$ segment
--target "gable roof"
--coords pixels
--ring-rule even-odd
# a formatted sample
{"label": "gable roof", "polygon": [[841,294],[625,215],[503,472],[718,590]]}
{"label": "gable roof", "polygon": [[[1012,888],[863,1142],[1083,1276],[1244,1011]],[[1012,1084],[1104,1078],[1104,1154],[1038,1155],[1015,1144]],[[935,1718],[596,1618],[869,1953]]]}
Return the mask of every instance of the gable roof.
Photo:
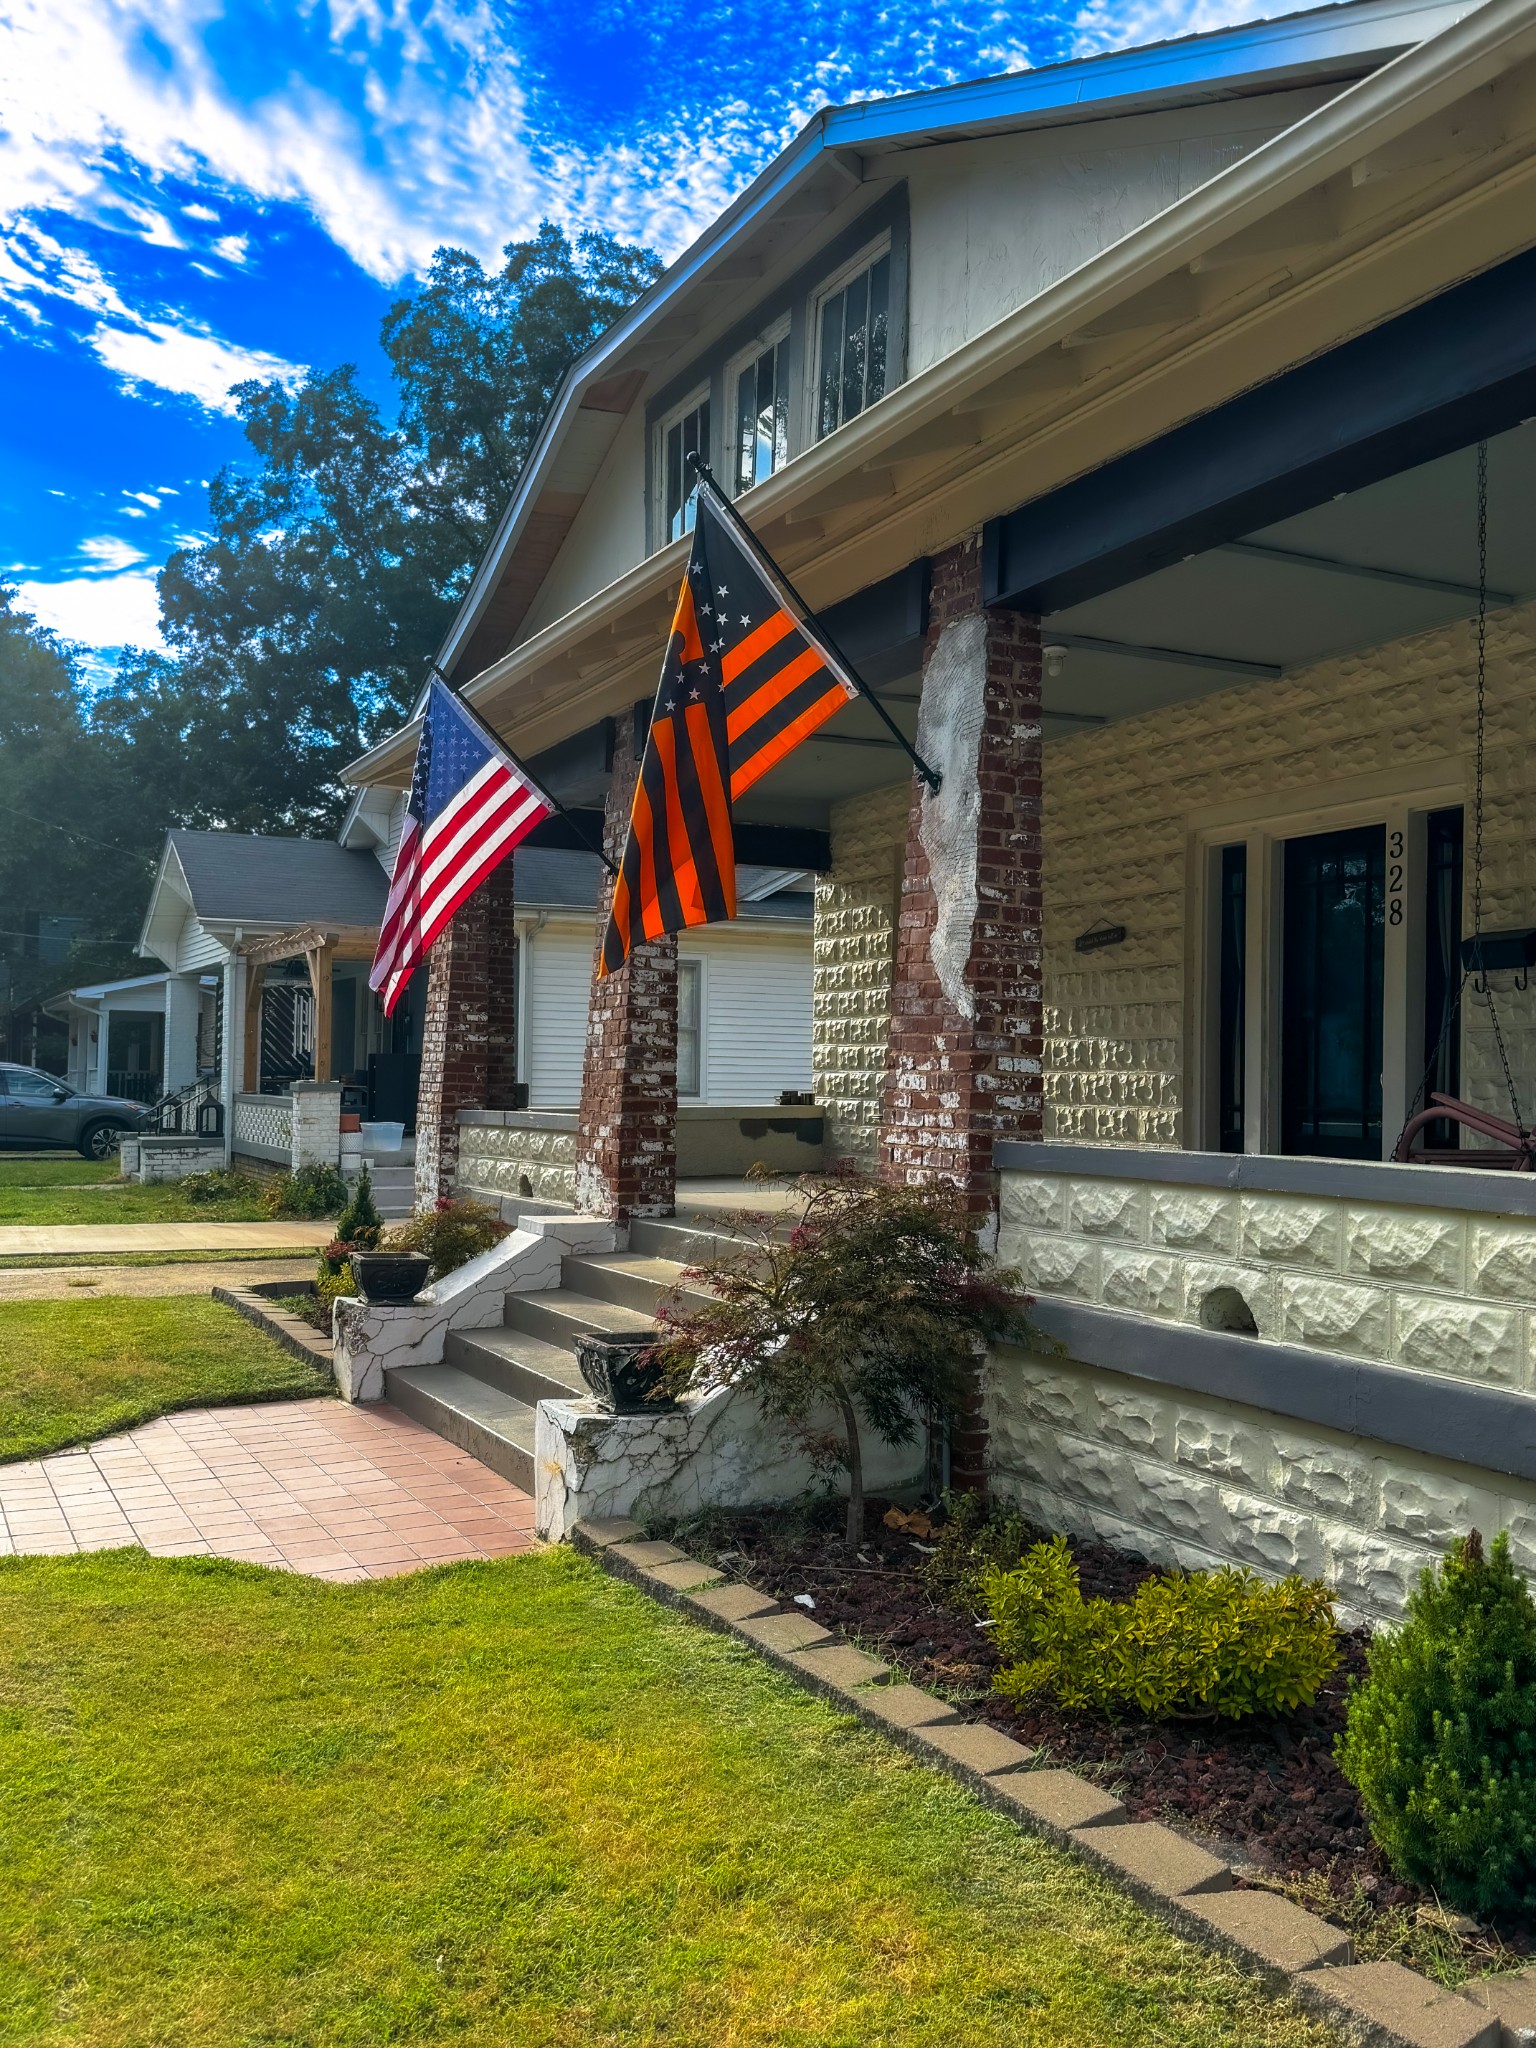
{"label": "gable roof", "polygon": [[388,884],[376,858],[365,852],[348,851],[332,840],[173,830],[166,840],[185,881],[193,913],[201,923],[288,926],[304,924],[377,926],[382,919]]}
{"label": "gable roof", "polygon": [[699,288],[733,290],[728,278],[765,273],[791,243],[800,241],[862,183],[864,160],[953,140],[1068,125],[1307,86],[1346,85],[1446,28],[1467,11],[1457,0],[1345,0],[1340,4],[964,84],[822,110],[566,374],[494,536],[440,648],[436,666],[460,686],[507,651],[649,373],[697,331],[708,312],[686,305]]}

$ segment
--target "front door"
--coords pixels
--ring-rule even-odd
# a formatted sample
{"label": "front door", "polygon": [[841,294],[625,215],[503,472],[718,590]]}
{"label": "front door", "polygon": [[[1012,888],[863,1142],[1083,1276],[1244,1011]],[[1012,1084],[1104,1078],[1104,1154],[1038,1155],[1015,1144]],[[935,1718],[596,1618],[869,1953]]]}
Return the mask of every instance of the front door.
{"label": "front door", "polygon": [[1360,1158],[1381,1158],[1385,829],[1374,826],[1289,840],[1284,848],[1284,925],[1282,975],[1282,1150],[1287,1153]]}

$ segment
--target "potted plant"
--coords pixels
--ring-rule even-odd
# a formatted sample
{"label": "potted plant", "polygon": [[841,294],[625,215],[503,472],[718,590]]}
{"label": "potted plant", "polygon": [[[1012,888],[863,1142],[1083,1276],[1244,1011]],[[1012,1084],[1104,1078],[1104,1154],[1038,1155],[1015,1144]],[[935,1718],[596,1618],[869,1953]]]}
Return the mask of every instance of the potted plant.
{"label": "potted plant", "polygon": [[383,1305],[405,1305],[411,1303],[426,1284],[430,1262],[425,1254],[412,1251],[383,1250],[353,1253],[350,1262],[356,1285],[368,1301]]}
{"label": "potted plant", "polygon": [[635,1414],[667,1409],[676,1405],[666,1387],[666,1369],[657,1351],[657,1334],[651,1330],[614,1333],[586,1332],[576,1338],[576,1359],[583,1380],[601,1407],[613,1414]]}

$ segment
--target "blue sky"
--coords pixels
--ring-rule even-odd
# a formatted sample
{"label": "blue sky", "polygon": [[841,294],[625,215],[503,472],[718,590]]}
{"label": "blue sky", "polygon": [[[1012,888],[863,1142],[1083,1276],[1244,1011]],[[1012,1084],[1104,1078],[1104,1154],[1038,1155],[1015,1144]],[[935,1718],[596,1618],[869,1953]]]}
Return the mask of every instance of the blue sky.
{"label": "blue sky", "polygon": [[548,216],[572,229],[599,224],[674,256],[819,106],[1038,64],[1284,10],[1247,0],[1091,0],[1032,8],[838,4],[838,0],[586,0],[579,5],[501,0],[0,0],[0,573],[47,624],[97,650],[156,643],[155,573],[171,549],[202,529],[208,478],[243,447],[226,393],[234,381],[354,361],[386,405],[390,395],[377,340],[379,318],[443,243],[470,248],[486,260]]}

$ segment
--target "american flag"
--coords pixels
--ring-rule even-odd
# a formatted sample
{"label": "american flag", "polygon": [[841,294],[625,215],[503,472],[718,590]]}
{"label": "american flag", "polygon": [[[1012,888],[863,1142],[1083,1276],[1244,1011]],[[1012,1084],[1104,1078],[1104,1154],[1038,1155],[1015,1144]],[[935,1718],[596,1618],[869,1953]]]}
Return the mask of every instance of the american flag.
{"label": "american flag", "polygon": [[620,968],[635,944],[686,928],[736,916],[732,803],[859,693],[859,686],[789,591],[768,555],[720,501],[710,478],[699,478],[691,556],[680,590],[601,955],[600,974]]}
{"label": "american flag", "polygon": [[529,832],[555,809],[552,803],[518,768],[481,723],[441,680],[434,677],[419,741],[409,800],[369,986],[381,995],[385,1016],[391,1014],[417,965],[459,907]]}

